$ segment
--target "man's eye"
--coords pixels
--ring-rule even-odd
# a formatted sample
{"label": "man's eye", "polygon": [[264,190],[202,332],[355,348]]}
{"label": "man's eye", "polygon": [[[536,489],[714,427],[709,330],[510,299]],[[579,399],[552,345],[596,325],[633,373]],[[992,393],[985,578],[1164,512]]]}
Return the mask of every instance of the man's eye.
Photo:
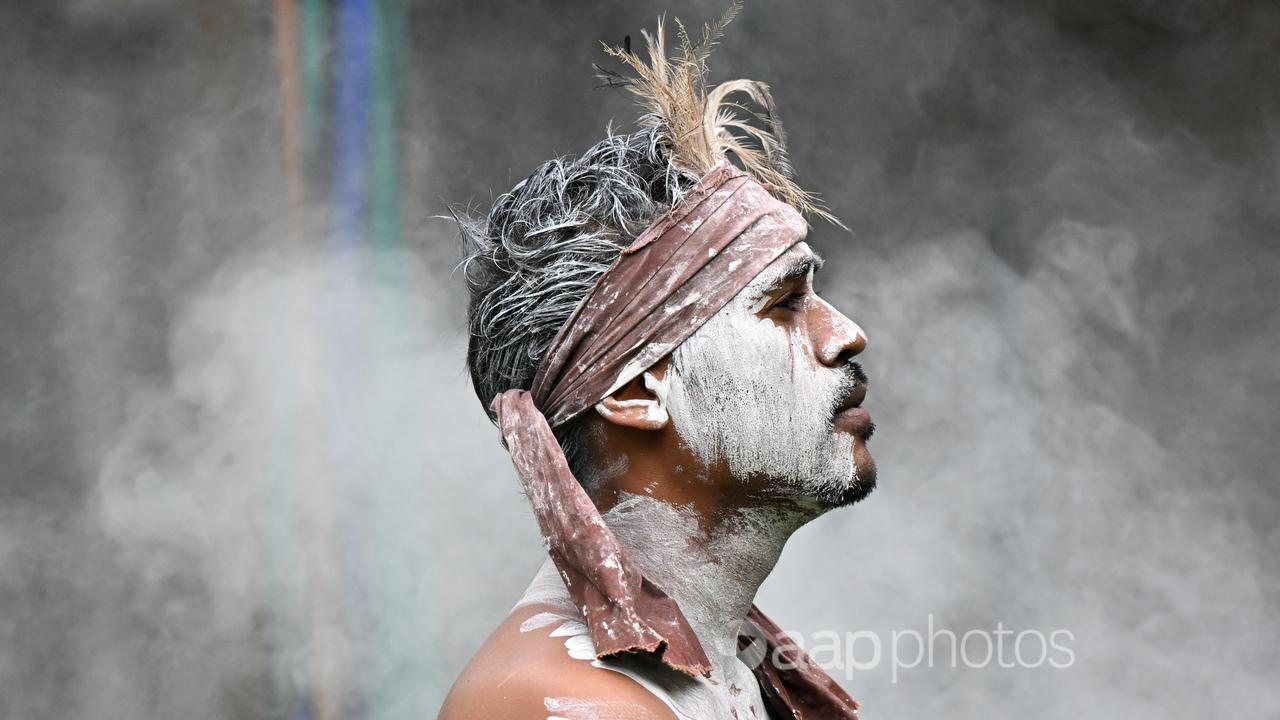
{"label": "man's eye", "polygon": [[804,293],[798,292],[791,292],[779,300],[773,307],[791,310],[795,310],[799,309],[803,302],[804,298]]}

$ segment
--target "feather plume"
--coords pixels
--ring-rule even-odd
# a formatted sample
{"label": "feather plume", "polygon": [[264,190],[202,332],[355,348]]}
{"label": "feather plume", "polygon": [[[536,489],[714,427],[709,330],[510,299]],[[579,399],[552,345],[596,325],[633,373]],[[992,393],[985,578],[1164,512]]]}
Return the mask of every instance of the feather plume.
{"label": "feather plume", "polygon": [[700,177],[731,153],[743,169],[771,189],[777,197],[805,213],[817,216],[844,227],[818,200],[795,183],[786,150],[784,133],[769,86],[759,81],[744,79],[732,80],[707,88],[707,60],[726,27],[741,9],[741,0],[734,0],[724,15],[714,22],[703,26],[701,39],[695,43],[681,20],[675,19],[680,48],[673,58],[667,55],[665,21],[661,16],[655,32],[641,31],[646,42],[647,60],[629,49],[605,45],[605,52],[629,65],[635,76],[627,76],[596,66],[602,80],[609,86],[625,88],[635,96],[643,111],[639,125],[655,128],[662,147],[677,168]]}

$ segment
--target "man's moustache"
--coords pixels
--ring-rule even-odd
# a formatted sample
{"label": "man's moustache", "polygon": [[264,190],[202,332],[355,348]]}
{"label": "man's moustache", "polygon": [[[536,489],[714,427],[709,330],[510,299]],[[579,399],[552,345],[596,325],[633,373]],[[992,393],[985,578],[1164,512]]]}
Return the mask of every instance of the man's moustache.
{"label": "man's moustache", "polygon": [[833,392],[828,408],[828,419],[834,419],[839,410],[841,405],[850,392],[861,386],[869,386],[869,380],[860,363],[851,359],[844,362],[837,371],[841,377]]}
{"label": "man's moustache", "polygon": [[852,377],[855,384],[868,385],[869,383],[868,378],[863,369],[860,363],[851,360],[846,362],[842,370],[847,376]]}

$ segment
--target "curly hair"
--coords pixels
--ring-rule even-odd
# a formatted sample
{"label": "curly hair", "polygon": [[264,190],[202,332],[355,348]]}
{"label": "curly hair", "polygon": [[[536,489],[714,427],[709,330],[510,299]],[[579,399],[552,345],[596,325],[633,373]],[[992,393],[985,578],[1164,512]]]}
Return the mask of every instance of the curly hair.
{"label": "curly hair", "polygon": [[[511,388],[529,389],[538,366],[558,331],[599,277],[644,228],[676,203],[697,178],[675,167],[661,149],[658,130],[608,136],[576,158],[560,158],[540,164],[531,175],[497,199],[485,218],[474,218],[454,212],[462,236],[463,258],[460,265],[469,290],[467,365],[477,396],[486,409],[496,394]],[[577,421],[555,429],[573,472],[586,483],[587,444]]]}

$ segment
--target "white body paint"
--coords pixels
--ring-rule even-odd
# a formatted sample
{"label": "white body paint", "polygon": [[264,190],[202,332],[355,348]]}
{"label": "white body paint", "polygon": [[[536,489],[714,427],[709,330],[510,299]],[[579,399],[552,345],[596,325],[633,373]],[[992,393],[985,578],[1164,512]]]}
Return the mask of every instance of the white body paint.
{"label": "white body paint", "polygon": [[564,697],[549,697],[544,699],[544,705],[549,714],[547,720],[632,720],[643,711],[634,704],[604,700]]}
{"label": "white body paint", "polygon": [[[550,636],[564,639],[566,650],[571,657],[631,678],[664,703],[679,720],[704,720],[733,717],[731,711],[738,710],[738,718],[766,718],[757,683],[746,667],[734,658],[735,667],[724,668],[714,657],[712,678],[692,678],[643,658],[597,660],[590,636],[580,613],[573,604],[552,562],[548,559],[540,569],[526,594],[516,607],[532,604],[554,604],[557,608],[553,622],[557,623]],[[626,714],[608,714],[618,706],[606,700],[579,699],[573,706],[563,703],[564,698],[547,698],[548,719],[626,718]],[[540,622],[522,624],[521,630],[528,632],[543,630],[549,625],[542,623],[554,613],[534,615]],[[559,583],[559,593],[552,598],[544,590]],[[742,691],[731,697],[729,689],[731,682]]]}
{"label": "white body paint", "polygon": [[737,656],[737,636],[758,587],[774,565],[787,537],[811,515],[768,509],[752,509],[735,514],[709,533],[702,531],[693,509],[675,507],[651,498],[626,494],[603,518],[648,577],[676,600],[711,660],[713,670],[711,678],[690,678],[644,658],[597,661],[587,628],[550,559],[543,566],[516,607],[538,604],[556,608],[530,617],[521,626],[522,632],[542,631],[551,626],[550,636],[562,638],[570,656],[628,676],[662,700],[680,720],[706,720],[712,718],[767,718],[757,682],[750,669]]}

